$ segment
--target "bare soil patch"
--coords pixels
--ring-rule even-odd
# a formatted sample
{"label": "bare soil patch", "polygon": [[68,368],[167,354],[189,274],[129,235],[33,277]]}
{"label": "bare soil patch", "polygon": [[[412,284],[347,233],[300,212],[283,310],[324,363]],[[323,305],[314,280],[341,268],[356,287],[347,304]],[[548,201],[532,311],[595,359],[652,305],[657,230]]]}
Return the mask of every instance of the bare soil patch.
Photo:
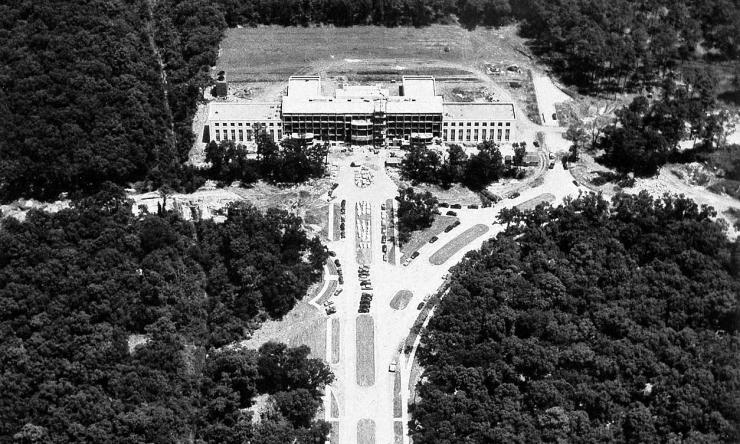
{"label": "bare soil patch", "polygon": [[375,444],[375,424],[374,420],[370,419],[360,419],[357,424],[357,444]]}
{"label": "bare soil patch", "polygon": [[429,259],[430,263],[434,265],[440,265],[447,261],[452,256],[465,246],[481,235],[489,231],[488,225],[481,224],[477,224],[470,228],[469,228],[435,252]]}

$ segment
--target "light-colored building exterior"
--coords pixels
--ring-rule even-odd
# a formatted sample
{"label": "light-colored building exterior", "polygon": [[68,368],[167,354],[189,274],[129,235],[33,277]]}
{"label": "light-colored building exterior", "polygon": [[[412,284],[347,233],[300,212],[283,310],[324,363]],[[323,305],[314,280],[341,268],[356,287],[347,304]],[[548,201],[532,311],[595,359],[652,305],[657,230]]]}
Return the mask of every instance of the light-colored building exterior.
{"label": "light-colored building exterior", "polygon": [[231,140],[244,143],[252,140],[255,126],[263,128],[276,141],[286,137],[310,137],[315,140],[378,146],[405,141],[431,142],[435,137],[450,143],[473,144],[488,140],[504,143],[516,139],[516,114],[512,103],[469,103],[443,102],[442,96],[437,95],[435,81],[432,76],[403,76],[398,96],[377,85],[344,86],[331,95],[322,95],[321,79],[317,76],[296,76],[289,79],[287,93],[279,103],[244,103],[212,102],[209,106],[207,127],[210,132],[210,140]]}

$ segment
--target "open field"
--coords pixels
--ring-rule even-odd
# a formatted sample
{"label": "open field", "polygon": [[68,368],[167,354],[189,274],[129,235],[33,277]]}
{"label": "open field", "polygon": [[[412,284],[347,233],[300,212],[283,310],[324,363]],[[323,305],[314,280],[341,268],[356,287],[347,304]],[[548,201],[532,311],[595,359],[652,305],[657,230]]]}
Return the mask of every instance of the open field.
{"label": "open field", "polygon": [[413,232],[409,241],[401,247],[402,258],[400,258],[400,262],[402,262],[412,253],[428,243],[431,238],[443,232],[448,225],[455,222],[458,218],[451,216],[437,215],[431,227],[425,230]]}
{"label": "open field", "polygon": [[394,421],[394,444],[402,444],[403,442],[403,426],[402,421]]}
{"label": "open field", "polygon": [[331,280],[327,281],[327,285],[324,291],[317,300],[314,301],[316,304],[321,305],[325,302],[331,298],[338,285],[338,280]]}
{"label": "open field", "polygon": [[413,296],[412,292],[408,290],[399,290],[394,296],[390,302],[390,307],[396,310],[401,310],[406,307]]}
{"label": "open field", "polygon": [[332,328],[331,336],[332,338],[331,348],[332,356],[331,358],[332,364],[338,364],[340,357],[340,320],[336,318],[332,318],[331,328]]}
{"label": "open field", "polygon": [[333,226],[333,241],[338,241],[341,237],[341,205],[338,203],[334,205],[333,218],[332,222]]}
{"label": "open field", "polygon": [[371,216],[372,207],[369,207],[367,213],[358,213],[357,207],[351,211],[354,211],[356,228],[355,232],[356,248],[356,260],[359,265],[368,265],[372,264],[372,249],[373,247],[372,232],[369,228],[365,233],[365,238],[362,238],[362,233],[359,227],[363,226],[363,224],[367,224],[367,226],[371,226],[372,223]]}
{"label": "open field", "polygon": [[374,321],[371,315],[361,315],[356,317],[356,380],[358,385],[363,386],[373,386],[375,382],[374,335]]}
{"label": "open field", "polygon": [[331,394],[331,410],[330,415],[331,413],[331,418],[338,418],[339,416],[339,409],[337,401],[335,396],[333,392]]}
{"label": "open field", "polygon": [[357,444],[375,444],[375,422],[371,419],[360,419],[357,424]]}
{"label": "open field", "polygon": [[482,224],[478,224],[466,230],[443,246],[438,250],[429,258],[429,262],[434,265],[441,265],[466,245],[489,230],[489,226]]}
{"label": "open field", "polygon": [[326,324],[327,320],[324,318],[320,318],[312,321],[303,328],[297,331],[294,335],[289,338],[288,345],[292,347],[296,347],[302,345],[308,345],[311,349],[310,357],[325,360],[326,354]]}
{"label": "open field", "polygon": [[339,444],[339,421],[330,421],[329,424],[331,425],[330,440],[329,439],[330,444]]}
{"label": "open field", "polygon": [[400,369],[395,372],[394,376],[393,391],[393,418],[402,418],[402,408],[401,385],[401,373]]}
{"label": "open field", "polygon": [[515,208],[524,211],[534,209],[538,205],[542,203],[551,203],[555,201],[555,196],[549,193],[544,193],[515,206]]}

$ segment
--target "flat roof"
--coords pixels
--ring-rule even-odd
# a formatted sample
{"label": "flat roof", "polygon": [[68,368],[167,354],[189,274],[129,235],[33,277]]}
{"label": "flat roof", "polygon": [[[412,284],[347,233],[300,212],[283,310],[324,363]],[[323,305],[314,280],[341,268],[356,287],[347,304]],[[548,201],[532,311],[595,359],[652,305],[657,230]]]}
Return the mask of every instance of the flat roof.
{"label": "flat roof", "polygon": [[[290,96],[284,96],[282,104],[282,113],[287,114],[373,114],[377,100],[361,98],[298,98]],[[386,105],[385,113],[394,114],[442,114],[442,99],[439,95],[426,98],[414,98],[395,96],[383,101]]]}
{"label": "flat roof", "polygon": [[435,88],[435,79],[431,76],[420,75],[416,76],[402,76],[403,95],[409,97],[424,97],[435,96],[436,93]]}
{"label": "flat roof", "polygon": [[487,102],[481,103],[444,102],[443,106],[444,110],[443,115],[443,119],[456,120],[479,120],[483,121],[492,120],[499,120],[503,121],[516,119],[513,103],[491,103]]}
{"label": "flat roof", "polygon": [[319,97],[321,94],[321,82],[319,76],[290,76],[288,82],[288,88],[287,92],[288,96],[299,97]]}
{"label": "flat roof", "polygon": [[335,96],[338,98],[374,98],[387,97],[390,95],[388,89],[384,89],[379,85],[345,85],[335,91]]}
{"label": "flat roof", "polygon": [[210,102],[208,106],[208,121],[231,121],[248,120],[261,121],[280,120],[280,103],[276,102],[259,102],[245,103],[223,102]]}

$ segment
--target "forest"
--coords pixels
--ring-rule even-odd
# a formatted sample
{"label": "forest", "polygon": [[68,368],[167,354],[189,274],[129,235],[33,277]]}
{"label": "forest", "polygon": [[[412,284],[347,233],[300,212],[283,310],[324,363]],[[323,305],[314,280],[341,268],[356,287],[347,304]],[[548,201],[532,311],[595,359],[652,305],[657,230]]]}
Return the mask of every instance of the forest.
{"label": "forest", "polygon": [[[76,201],[73,208],[50,214],[31,209],[24,222],[3,218],[0,233],[0,357],[3,363],[0,384],[0,442],[26,443],[55,442],[175,443],[189,440],[211,443],[251,443],[322,442],[328,431],[327,424],[314,421],[323,386],[334,378],[322,360],[309,359],[307,347],[289,348],[283,344],[267,343],[257,351],[227,345],[246,338],[268,317],[282,317],[305,293],[310,284],[317,281],[328,254],[317,238],[307,239],[299,218],[278,209],[262,213],[243,203],[229,207],[226,223],[187,222],[170,213],[135,217],[122,189],[106,184],[98,194]],[[247,411],[259,394],[269,395],[269,403],[260,423],[253,424]]]}
{"label": "forest", "polygon": [[716,211],[683,197],[669,196],[654,198],[644,192],[638,195],[617,195],[609,202],[594,194],[582,195],[555,208],[543,204],[531,211],[502,210],[499,219],[507,229],[453,268],[451,286],[423,334],[418,356],[426,377],[417,387],[421,400],[414,405],[409,427],[415,443],[504,442],[515,443],[548,442],[594,443],[599,442],[656,443],[660,442],[733,443],[740,441],[740,336],[738,329],[740,318],[740,264],[722,224],[713,220]]}

